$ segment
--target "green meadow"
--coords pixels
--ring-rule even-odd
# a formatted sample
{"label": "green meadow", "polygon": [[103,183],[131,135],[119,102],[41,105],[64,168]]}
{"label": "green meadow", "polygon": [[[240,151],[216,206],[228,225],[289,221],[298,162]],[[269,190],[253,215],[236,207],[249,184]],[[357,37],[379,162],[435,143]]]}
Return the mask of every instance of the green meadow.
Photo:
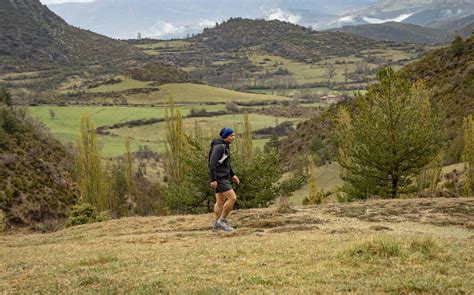
{"label": "green meadow", "polygon": [[[165,107],[128,107],[110,106],[104,107],[100,106],[69,106],[65,107],[51,106],[28,107],[29,113],[43,122],[51,131],[53,135],[61,141],[74,143],[80,127],[80,118],[82,114],[88,114],[96,127],[103,126],[108,126],[133,120],[156,118],[165,118]],[[157,151],[164,151],[164,122],[150,125],[139,126],[131,128],[127,127],[109,130],[112,135],[99,135],[98,140],[103,156],[115,156],[124,153],[124,137],[130,137],[132,150],[138,150],[140,146],[146,145]],[[184,128],[188,133],[192,133],[196,122],[205,134],[215,134],[224,126],[231,126],[237,130],[243,130],[243,114],[237,114],[212,117],[196,117],[184,119]],[[253,130],[275,126],[276,122],[282,122],[286,120],[297,122],[301,119],[280,118],[257,114],[249,114],[250,120]],[[194,105],[176,107],[184,117],[189,114],[192,109],[200,109],[204,108],[208,111],[218,111],[224,109],[224,104],[217,105]],[[260,139],[255,141],[256,146],[263,148],[266,139]],[[50,110],[56,115],[53,119],[50,114]]]}

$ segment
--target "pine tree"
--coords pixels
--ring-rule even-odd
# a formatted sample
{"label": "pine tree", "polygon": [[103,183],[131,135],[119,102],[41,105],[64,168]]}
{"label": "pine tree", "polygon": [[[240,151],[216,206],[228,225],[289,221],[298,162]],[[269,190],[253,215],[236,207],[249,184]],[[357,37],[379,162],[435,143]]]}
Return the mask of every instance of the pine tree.
{"label": "pine tree", "polygon": [[95,128],[88,115],[81,115],[80,131],[76,141],[78,154],[76,160],[76,168],[81,196],[81,202],[91,204],[96,210],[101,211],[106,210],[110,208],[109,199],[109,188],[107,183],[106,176],[101,165],[101,159],[97,144]]}
{"label": "pine tree", "polygon": [[464,191],[466,196],[472,196],[474,191],[474,121],[472,115],[468,115],[470,116],[465,117],[463,123],[463,135],[464,143],[462,156],[462,160],[464,163]]}
{"label": "pine tree", "polygon": [[439,151],[441,147],[443,133],[440,112],[431,105],[430,95],[422,81],[411,84],[402,78],[389,67],[381,70],[377,76],[379,83],[369,85],[365,95],[358,93],[356,97],[356,109],[350,117],[342,112],[339,118],[344,120],[337,123],[338,129],[336,133],[336,140],[339,146],[339,162],[342,167],[342,177],[346,184],[343,190],[352,197],[361,198],[366,198],[371,195],[377,195],[394,198],[401,192],[405,191],[412,181],[413,177],[419,174],[422,168],[432,161]]}

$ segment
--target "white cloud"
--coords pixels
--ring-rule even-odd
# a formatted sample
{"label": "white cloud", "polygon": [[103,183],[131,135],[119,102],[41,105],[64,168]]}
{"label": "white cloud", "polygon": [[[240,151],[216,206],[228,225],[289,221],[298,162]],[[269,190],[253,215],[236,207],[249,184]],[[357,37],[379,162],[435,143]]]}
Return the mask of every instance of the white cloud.
{"label": "white cloud", "polygon": [[72,2],[95,2],[95,0],[40,0],[41,3],[45,5],[54,4],[58,4]]}
{"label": "white cloud", "polygon": [[284,21],[296,24],[300,21],[301,17],[288,11],[285,11],[279,8],[278,8],[270,10],[267,14],[265,18],[268,20],[277,20]]}
{"label": "white cloud", "polygon": [[149,31],[144,33],[142,37],[150,37],[154,38],[163,39],[179,37],[184,37],[191,33],[200,33],[205,28],[210,28],[215,26],[216,22],[208,19],[203,19],[198,22],[194,24],[179,25],[167,22],[163,22],[159,21],[152,26]]}
{"label": "white cloud", "polygon": [[413,14],[403,14],[399,16],[399,17],[391,19],[382,19],[366,17],[363,17],[364,21],[365,21],[372,24],[379,24],[387,22],[401,22],[411,16]]}
{"label": "white cloud", "polygon": [[183,35],[186,30],[187,29],[183,26],[176,26],[171,23],[163,22],[157,22],[150,28],[150,32],[149,33],[150,37],[159,38],[167,37],[171,35]]}
{"label": "white cloud", "polygon": [[198,24],[198,27],[203,28],[210,28],[215,26],[216,22],[208,19],[203,19],[205,20],[201,20]]}
{"label": "white cloud", "polygon": [[346,16],[341,18],[340,19],[339,17],[338,22],[343,22],[343,23],[347,22],[351,23],[349,22],[354,22],[354,17],[352,16]]}

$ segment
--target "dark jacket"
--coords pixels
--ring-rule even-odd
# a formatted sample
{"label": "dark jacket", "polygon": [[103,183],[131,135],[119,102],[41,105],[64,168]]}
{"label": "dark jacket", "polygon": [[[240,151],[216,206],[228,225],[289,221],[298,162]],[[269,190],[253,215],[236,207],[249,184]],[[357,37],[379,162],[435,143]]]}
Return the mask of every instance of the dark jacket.
{"label": "dark jacket", "polygon": [[211,148],[209,154],[209,167],[210,171],[211,181],[215,181],[219,178],[231,177],[235,175],[232,169],[230,161],[230,154],[231,156],[229,145],[222,139],[214,139],[211,144]]}

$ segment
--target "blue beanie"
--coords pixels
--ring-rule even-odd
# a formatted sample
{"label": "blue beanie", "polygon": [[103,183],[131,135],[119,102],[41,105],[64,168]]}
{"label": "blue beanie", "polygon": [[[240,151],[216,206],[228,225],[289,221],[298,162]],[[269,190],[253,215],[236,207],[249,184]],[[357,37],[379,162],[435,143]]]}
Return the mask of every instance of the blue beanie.
{"label": "blue beanie", "polygon": [[229,128],[226,127],[226,128],[221,129],[220,133],[219,134],[222,139],[224,139],[231,135],[233,133],[234,133],[233,129]]}

